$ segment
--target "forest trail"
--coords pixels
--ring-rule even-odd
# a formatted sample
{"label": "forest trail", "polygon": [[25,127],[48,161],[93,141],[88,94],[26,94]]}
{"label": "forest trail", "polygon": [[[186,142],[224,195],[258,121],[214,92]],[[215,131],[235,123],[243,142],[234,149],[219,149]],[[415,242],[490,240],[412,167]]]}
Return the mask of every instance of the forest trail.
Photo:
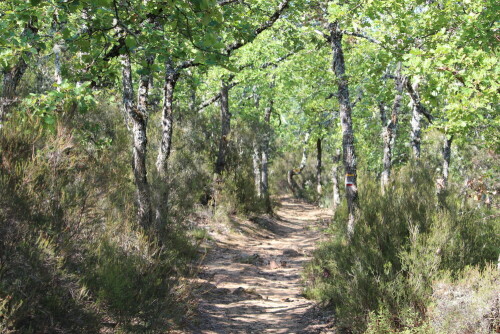
{"label": "forest trail", "polygon": [[304,266],[321,235],[320,230],[325,227],[329,216],[326,210],[290,197],[281,197],[276,211],[276,218],[256,218],[244,221],[233,220],[232,232],[214,237],[215,244],[206,257],[199,275],[200,289],[197,294],[200,300],[198,315],[187,333],[331,333],[332,318],[319,311],[312,301],[305,299],[302,295],[301,273]]}

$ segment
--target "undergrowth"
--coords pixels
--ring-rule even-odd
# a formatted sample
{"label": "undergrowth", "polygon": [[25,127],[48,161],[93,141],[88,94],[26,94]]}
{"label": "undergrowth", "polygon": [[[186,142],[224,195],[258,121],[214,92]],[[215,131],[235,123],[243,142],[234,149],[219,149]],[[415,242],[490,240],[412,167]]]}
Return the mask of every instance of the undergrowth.
{"label": "undergrowth", "polygon": [[[0,332],[25,333],[96,333],[100,331],[162,333],[185,324],[194,307],[191,294],[192,284],[188,283],[200,243],[208,237],[207,232],[187,223],[196,209],[212,212],[212,220],[230,221],[230,214],[262,212],[264,207],[251,182],[253,178],[248,140],[252,133],[251,129],[235,125],[234,132],[241,132],[242,139],[231,141],[228,153],[227,169],[223,176],[224,181],[217,191],[217,203],[213,203],[212,169],[216,154],[216,145],[207,144],[206,133],[193,131],[193,124],[186,120],[180,122],[174,133],[176,145],[169,160],[169,177],[166,183],[160,181],[154,171],[154,154],[149,154],[148,161],[153,208],[166,196],[169,200],[162,213],[165,223],[158,234],[142,230],[136,223],[136,192],[130,161],[132,156],[129,132],[116,105],[103,99],[93,109],[84,114],[62,111],[57,116],[52,127],[47,127],[19,113],[13,113],[0,132]],[[201,124],[217,127],[209,117],[196,114],[192,118]],[[151,131],[148,135],[151,142],[158,144],[160,132]]]}
{"label": "undergrowth", "polygon": [[[97,333],[102,329],[116,332],[147,333],[161,332],[179,325],[190,311],[190,290],[182,278],[189,275],[190,265],[196,254],[196,241],[188,236],[182,223],[183,216],[187,215],[197,198],[173,194],[171,208],[172,215],[166,236],[159,240],[147,236],[135,223],[135,198],[129,159],[129,135],[121,123],[123,121],[117,110],[105,117],[98,113],[59,118],[53,131],[13,118],[2,129],[0,140],[0,333]],[[190,161],[176,159],[172,168],[180,169],[177,164],[189,165]],[[193,175],[185,174],[175,181],[182,182]]]}
{"label": "undergrowth", "polygon": [[406,166],[393,176],[393,181],[385,194],[381,194],[379,183],[368,175],[360,179],[360,198],[361,208],[357,221],[354,236],[349,242],[346,238],[347,209],[343,206],[338,210],[329,229],[329,239],[320,246],[314,254],[314,258],[308,267],[305,276],[307,282],[306,295],[322,302],[335,310],[339,326],[344,332],[355,333],[385,333],[392,332],[423,333],[429,325],[427,321],[429,307],[433,301],[433,284],[437,279],[447,276],[454,280],[460,278],[465,267],[471,266],[481,270],[498,259],[500,226],[488,210],[470,207],[455,190],[450,190],[444,200],[438,203],[433,175],[423,166]]}

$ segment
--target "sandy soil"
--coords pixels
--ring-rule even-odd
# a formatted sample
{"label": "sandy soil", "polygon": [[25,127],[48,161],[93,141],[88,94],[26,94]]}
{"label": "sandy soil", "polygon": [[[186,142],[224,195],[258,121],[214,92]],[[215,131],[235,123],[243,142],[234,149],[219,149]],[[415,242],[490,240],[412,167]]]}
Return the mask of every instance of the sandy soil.
{"label": "sandy soil", "polygon": [[246,221],[234,219],[231,233],[216,235],[214,242],[205,259],[199,278],[200,287],[196,293],[199,299],[199,312],[185,333],[332,333],[332,317],[328,315],[302,296],[301,272],[321,234],[319,231],[329,218],[327,211],[295,199],[285,197],[280,199],[280,204],[276,211],[277,217],[271,218],[259,217]]}

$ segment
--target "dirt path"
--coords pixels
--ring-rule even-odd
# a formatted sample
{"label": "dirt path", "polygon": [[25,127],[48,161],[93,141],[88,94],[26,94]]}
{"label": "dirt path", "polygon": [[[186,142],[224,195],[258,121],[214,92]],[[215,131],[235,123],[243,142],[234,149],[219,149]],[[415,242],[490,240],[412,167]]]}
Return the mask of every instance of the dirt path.
{"label": "dirt path", "polygon": [[289,198],[281,198],[279,207],[276,211],[279,218],[275,219],[256,218],[249,221],[233,221],[235,231],[224,236],[216,236],[215,246],[209,252],[205,260],[203,269],[199,276],[201,287],[198,293],[200,299],[199,316],[188,333],[330,333],[331,318],[323,315],[312,302],[301,296],[301,275],[303,267],[321,234],[317,230],[328,218],[327,212],[307,203]]}

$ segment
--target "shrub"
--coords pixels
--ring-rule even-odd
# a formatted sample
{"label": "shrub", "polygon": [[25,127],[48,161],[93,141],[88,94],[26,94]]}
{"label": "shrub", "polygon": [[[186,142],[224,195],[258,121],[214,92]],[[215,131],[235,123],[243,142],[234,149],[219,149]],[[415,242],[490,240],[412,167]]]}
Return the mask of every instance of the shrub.
{"label": "shrub", "polygon": [[423,166],[409,166],[394,174],[393,182],[385,195],[381,195],[379,183],[368,175],[360,178],[360,201],[362,208],[359,213],[354,236],[349,242],[346,238],[347,211],[343,205],[337,212],[330,230],[331,237],[318,248],[305,276],[309,283],[305,293],[335,309],[340,327],[358,333],[365,331],[369,319],[378,319],[382,316],[393,331],[398,331],[418,327],[426,317],[427,308],[432,296],[432,282],[445,270],[456,276],[467,265],[478,265],[484,267],[487,263],[497,260],[499,227],[492,219],[486,219],[487,213],[462,205],[452,190],[445,203],[438,206],[432,174]]}
{"label": "shrub", "polygon": [[[163,332],[179,321],[186,312],[185,301],[188,291],[180,281],[187,271],[195,253],[195,243],[186,236],[181,220],[187,213],[183,209],[192,204],[193,196],[183,196],[183,202],[173,201],[175,214],[160,248],[158,241],[147,238],[137,228],[134,217],[136,213],[130,163],[130,137],[117,110],[105,111],[85,115],[75,114],[57,119],[54,128],[49,130],[32,123],[19,121],[15,113],[1,130],[0,143],[0,332],[39,333],[43,332],[84,333],[97,333],[105,323],[116,331],[142,332]],[[177,155],[174,166],[185,163],[185,157]],[[185,182],[194,175],[186,172],[179,181]],[[201,171],[193,176],[200,178]]]}
{"label": "shrub", "polygon": [[458,278],[454,278],[450,275],[445,275],[433,284],[432,304],[429,308],[429,322],[434,330],[439,334],[451,333],[462,334],[474,333],[477,334],[485,334],[497,332],[500,328],[500,271],[493,265],[489,265],[482,269],[475,267],[467,267]]}

